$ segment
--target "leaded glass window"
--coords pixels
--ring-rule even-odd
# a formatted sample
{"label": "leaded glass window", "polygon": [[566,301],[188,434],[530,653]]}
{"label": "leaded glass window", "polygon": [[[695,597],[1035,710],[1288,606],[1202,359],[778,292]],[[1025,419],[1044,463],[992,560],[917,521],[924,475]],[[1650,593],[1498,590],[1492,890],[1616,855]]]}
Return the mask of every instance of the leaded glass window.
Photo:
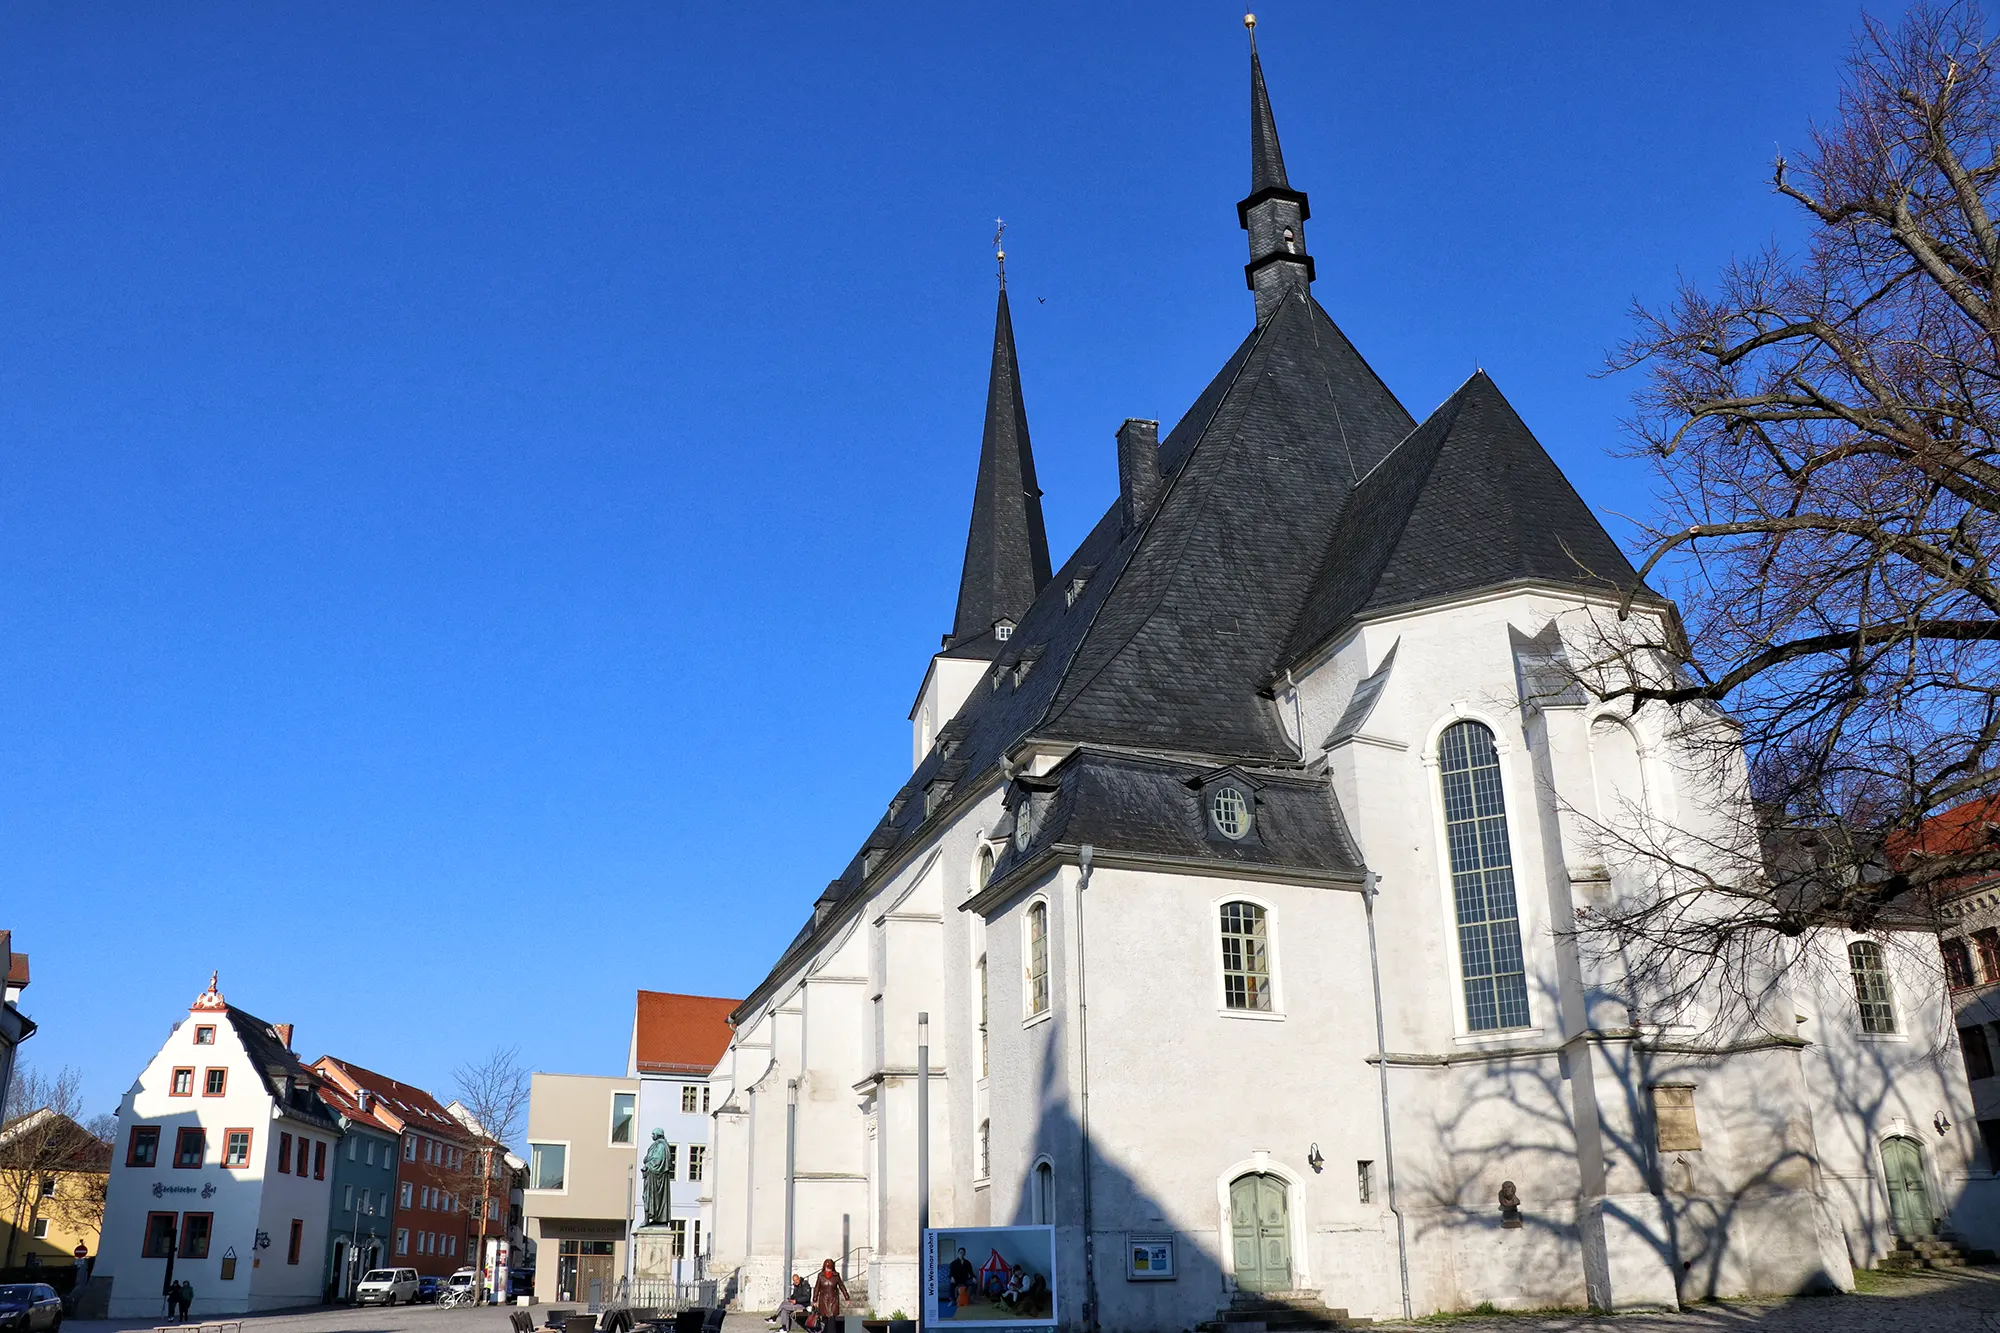
{"label": "leaded glass window", "polygon": [[1464,720],[1447,729],[1440,742],[1440,766],[1468,1029],[1478,1031],[1527,1026],[1530,1021],[1524,964],[1499,761],[1491,731],[1481,724]]}
{"label": "leaded glass window", "polygon": [[1880,946],[1870,940],[1850,944],[1848,951],[1862,1028],[1866,1033],[1894,1033],[1896,1029],[1891,986]]}
{"label": "leaded glass window", "polygon": [[1049,1009],[1047,905],[1039,902],[1031,907],[1028,914],[1027,981],[1029,1016],[1039,1015]]}
{"label": "leaded glass window", "polygon": [[1252,903],[1237,901],[1221,906],[1221,940],[1225,1006],[1231,1009],[1269,1011],[1271,1007],[1267,916],[1264,909]]}

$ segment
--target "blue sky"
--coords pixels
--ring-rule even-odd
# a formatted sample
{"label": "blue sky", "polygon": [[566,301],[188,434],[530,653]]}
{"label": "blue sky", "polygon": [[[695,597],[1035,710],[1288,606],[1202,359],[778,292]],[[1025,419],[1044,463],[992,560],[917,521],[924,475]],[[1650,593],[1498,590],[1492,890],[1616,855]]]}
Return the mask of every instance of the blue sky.
{"label": "blue sky", "polygon": [[[907,708],[953,605],[979,432],[993,296],[990,232],[1004,214],[1027,403],[1057,563],[1114,494],[1113,428],[1128,415],[1176,419],[1250,325],[1234,203],[1247,189],[1246,46],[1233,3],[1013,3],[1002,6],[743,4],[7,5],[0,23],[0,920],[34,959],[32,1064],[79,1066],[92,1110],[109,1109],[214,968],[233,1003],[296,1026],[303,1056],[331,1052],[446,1093],[456,1061],[513,1042],[535,1069],[622,1069],[635,987],[740,995],[756,982],[908,772]],[[1592,503],[1615,514],[1647,506],[1644,472],[1610,456],[1631,380],[1591,378],[1641,300],[1796,228],[1768,187],[1768,159],[1828,112],[1857,8],[1837,3],[1516,6],[1282,2],[1263,6],[1259,33],[1293,184],[1311,192],[1319,298],[1419,417],[1484,365]]]}

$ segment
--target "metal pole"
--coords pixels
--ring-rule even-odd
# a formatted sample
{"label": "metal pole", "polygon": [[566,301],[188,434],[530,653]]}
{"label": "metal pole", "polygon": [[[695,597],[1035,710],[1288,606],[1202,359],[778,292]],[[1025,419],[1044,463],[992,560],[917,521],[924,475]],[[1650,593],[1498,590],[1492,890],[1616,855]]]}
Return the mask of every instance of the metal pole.
{"label": "metal pole", "polygon": [[796,1168],[796,1133],[798,1098],[798,1080],[792,1079],[787,1082],[786,1174],[783,1272],[781,1276],[788,1297],[791,1289],[790,1277],[795,1263],[795,1190]]}
{"label": "metal pole", "polygon": [[849,1256],[851,1252],[851,1214],[843,1213],[842,1218],[842,1236],[840,1270],[843,1282],[849,1274]]}
{"label": "metal pole", "polygon": [[929,1106],[929,1020],[927,1012],[919,1012],[918,1019],[917,1141],[918,1150],[919,1272],[918,1327],[928,1327],[928,1302],[924,1287],[929,1256],[926,1252],[927,1234],[930,1227]]}

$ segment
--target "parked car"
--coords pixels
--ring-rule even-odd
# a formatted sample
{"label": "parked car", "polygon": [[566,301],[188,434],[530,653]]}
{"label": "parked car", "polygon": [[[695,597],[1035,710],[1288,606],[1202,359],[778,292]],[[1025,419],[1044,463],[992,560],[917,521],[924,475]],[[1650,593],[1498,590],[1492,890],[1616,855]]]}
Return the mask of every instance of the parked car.
{"label": "parked car", "polygon": [[0,1329],[12,1333],[27,1331],[38,1333],[59,1328],[64,1317],[61,1299],[52,1287],[46,1284],[0,1284]]}
{"label": "parked car", "polygon": [[438,1298],[443,1280],[435,1275],[424,1275],[419,1278],[419,1285],[416,1300],[421,1303],[434,1303]]}
{"label": "parked car", "polygon": [[474,1269],[468,1267],[457,1270],[445,1280],[438,1297],[439,1303],[446,1305],[470,1305],[477,1296],[477,1276]]}
{"label": "parked car", "polygon": [[419,1280],[415,1270],[410,1268],[369,1269],[364,1275],[356,1290],[357,1305],[381,1304],[391,1305],[412,1303],[418,1298]]}

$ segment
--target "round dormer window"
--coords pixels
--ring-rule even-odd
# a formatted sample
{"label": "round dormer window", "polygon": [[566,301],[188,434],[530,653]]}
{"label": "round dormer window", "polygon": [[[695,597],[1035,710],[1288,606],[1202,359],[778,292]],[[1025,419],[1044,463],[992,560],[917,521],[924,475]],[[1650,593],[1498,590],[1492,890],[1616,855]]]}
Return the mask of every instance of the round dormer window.
{"label": "round dormer window", "polygon": [[1025,851],[1034,837],[1033,822],[1033,804],[1032,797],[1021,801],[1017,809],[1013,839],[1015,848],[1020,851]]}
{"label": "round dormer window", "polygon": [[1250,805],[1244,794],[1235,786],[1223,786],[1213,791],[1209,800],[1209,815],[1217,831],[1227,838],[1240,839],[1249,832],[1251,823]]}

